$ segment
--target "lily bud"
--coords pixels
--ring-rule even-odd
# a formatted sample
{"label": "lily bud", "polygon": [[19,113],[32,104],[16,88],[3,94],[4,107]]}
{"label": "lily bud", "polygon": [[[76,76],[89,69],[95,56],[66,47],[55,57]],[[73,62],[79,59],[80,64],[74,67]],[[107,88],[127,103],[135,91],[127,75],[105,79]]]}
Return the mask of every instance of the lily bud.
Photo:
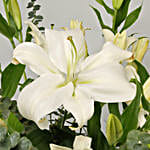
{"label": "lily bud", "polygon": [[11,15],[13,18],[18,30],[21,30],[22,28],[22,22],[20,9],[18,4],[17,0],[9,0],[9,11]]}
{"label": "lily bud", "polygon": [[148,48],[149,43],[149,39],[147,38],[141,38],[141,40],[140,38],[135,46],[134,45],[132,51],[133,51],[135,59],[139,61],[140,62],[141,62]]}
{"label": "lily bud", "polygon": [[121,6],[124,0],[112,0],[113,8],[117,10],[120,9]]}
{"label": "lily bud", "polygon": [[122,135],[123,133],[123,129],[122,125],[120,121],[115,115],[111,114],[110,114],[107,121],[106,132],[107,142],[108,140],[109,145],[116,145],[117,143],[117,142]]}

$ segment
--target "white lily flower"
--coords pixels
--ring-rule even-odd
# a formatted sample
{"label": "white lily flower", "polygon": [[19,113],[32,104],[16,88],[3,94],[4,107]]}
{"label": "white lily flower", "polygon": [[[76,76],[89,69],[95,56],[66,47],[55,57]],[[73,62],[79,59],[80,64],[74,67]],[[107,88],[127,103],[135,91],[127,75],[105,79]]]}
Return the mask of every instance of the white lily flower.
{"label": "white lily flower", "polygon": [[81,136],[76,136],[73,144],[73,149],[61,146],[59,146],[54,144],[50,144],[50,146],[51,150],[93,150],[89,147],[91,147],[91,143],[92,139],[89,137],[84,136],[80,135]]}
{"label": "white lily flower", "polygon": [[135,37],[131,36],[132,37],[127,37],[127,33],[128,32],[124,31],[121,33],[117,33],[115,36],[113,32],[107,29],[103,29],[102,32],[103,32],[105,41],[110,41],[114,43],[114,44],[122,49],[126,50],[129,46],[137,40]]}
{"label": "white lily flower", "polygon": [[94,110],[94,100],[107,103],[108,102],[122,102],[130,100],[134,98],[136,91],[136,86],[129,82],[127,78],[126,73],[123,67],[119,62],[127,59],[131,57],[132,53],[127,51],[123,51],[110,42],[107,42],[99,53],[90,56],[86,58],[86,48],[85,44],[84,33],[79,29],[73,29],[65,31],[57,31],[46,29],[45,33],[45,37],[47,46],[47,51],[42,47],[38,45],[31,42],[30,43],[26,42],[21,44],[17,46],[13,53],[13,57],[21,63],[27,65],[31,70],[41,76],[23,89],[20,94],[17,101],[17,105],[20,112],[26,119],[33,120],[38,125],[40,129],[49,129],[48,121],[46,118],[47,115],[55,110],[62,105],[63,105],[66,110],[72,113],[78,124],[81,128],[86,122],[86,121],[92,117]]}

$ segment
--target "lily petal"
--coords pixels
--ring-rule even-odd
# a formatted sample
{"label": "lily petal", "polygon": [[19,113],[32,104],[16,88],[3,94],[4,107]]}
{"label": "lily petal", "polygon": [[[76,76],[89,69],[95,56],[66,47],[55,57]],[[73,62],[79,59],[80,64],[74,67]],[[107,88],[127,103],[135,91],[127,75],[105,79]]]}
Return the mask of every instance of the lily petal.
{"label": "lily petal", "polygon": [[36,44],[37,44],[43,48],[45,49],[43,50],[47,50],[47,45],[45,41],[45,37],[44,36],[37,27],[38,26],[36,26],[30,21],[26,21],[25,23],[33,30],[29,33],[34,37]]}
{"label": "lily petal", "polygon": [[118,47],[116,46],[111,42],[106,42],[103,47],[103,48],[99,53],[92,55],[88,57],[82,62],[80,66],[80,70],[87,70],[96,68],[98,66],[103,65],[107,63],[119,63],[124,60],[129,59],[132,55],[132,53],[128,51],[124,51]]}
{"label": "lily petal", "polygon": [[103,29],[102,31],[104,36],[104,38],[106,42],[109,41],[113,42],[113,41],[115,37],[113,32],[107,29]]}
{"label": "lily petal", "polygon": [[33,120],[38,125],[40,129],[49,129],[48,122],[46,118],[43,118],[47,115],[58,108],[59,107],[64,103],[63,101],[71,97],[72,95],[73,87],[72,83],[67,84],[67,85],[60,88],[59,89],[59,85],[63,85],[61,84],[64,83],[64,78],[60,75],[58,75],[49,73],[47,74],[41,75],[41,76],[23,89],[19,96],[17,101],[17,105],[21,114],[26,118],[30,120]]}
{"label": "lily petal", "polygon": [[76,136],[74,142],[73,146],[75,150],[86,150],[84,149],[88,150],[92,150],[91,147],[91,145],[92,139],[89,137],[84,136],[80,135],[81,136]]}
{"label": "lily petal", "polygon": [[78,78],[79,86],[80,90],[84,90],[92,96],[94,100],[106,103],[108,103],[123,102],[128,101],[133,99],[136,93],[136,87],[134,84],[130,83],[126,74],[126,72],[122,65],[115,63],[107,63],[107,64],[99,66],[97,66],[97,68],[84,71],[79,74]]}
{"label": "lily petal", "polygon": [[71,36],[73,41],[75,45],[76,46],[78,59],[82,59],[86,54],[85,42],[83,32],[79,29],[70,30],[64,31],[59,31],[51,30],[47,29],[45,32],[46,36],[46,39],[48,44],[49,54],[51,59],[54,63],[62,72],[66,73],[68,72],[68,68],[73,68],[71,67],[74,60],[74,49],[71,43],[68,39],[69,36]]}
{"label": "lily petal", "polygon": [[87,121],[88,120],[91,118],[94,112],[94,102],[85,91],[85,94],[84,91],[80,90],[77,88],[76,87],[75,93],[76,94],[69,99],[66,99],[65,103],[64,104],[65,109],[72,113],[76,120],[79,126],[80,129]]}
{"label": "lily petal", "polygon": [[45,51],[39,46],[33,43],[29,42],[26,42],[21,44],[16,47],[13,53],[13,58],[19,61],[20,63],[25,64],[34,72],[39,75],[50,72],[54,72],[52,73],[58,72],[56,68],[52,63],[49,58]]}

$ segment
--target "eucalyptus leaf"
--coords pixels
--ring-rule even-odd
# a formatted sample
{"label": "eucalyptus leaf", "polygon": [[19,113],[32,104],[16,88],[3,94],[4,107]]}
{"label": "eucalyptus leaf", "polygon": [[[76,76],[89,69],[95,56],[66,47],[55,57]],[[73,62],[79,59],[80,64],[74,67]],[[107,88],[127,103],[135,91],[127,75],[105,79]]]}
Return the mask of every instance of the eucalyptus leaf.
{"label": "eucalyptus leaf", "polygon": [[23,125],[13,113],[10,113],[10,114],[7,121],[8,131],[10,133],[14,133],[12,132],[16,131],[20,133],[22,133],[24,130],[24,126]]}
{"label": "eucalyptus leaf", "polygon": [[20,64],[16,65],[12,64],[9,64],[2,73],[1,83],[2,91],[2,95],[3,97],[7,97],[9,98],[13,97],[15,93],[18,86],[20,80],[24,71],[25,67],[24,65]]}
{"label": "eucalyptus leaf", "polygon": [[129,14],[126,19],[123,27],[121,31],[121,32],[126,29],[127,29],[132,25],[135,23],[138,18],[141,11],[142,5],[136,9]]}
{"label": "eucalyptus leaf", "polygon": [[121,121],[123,126],[124,133],[120,141],[122,142],[120,143],[124,142],[129,131],[130,131],[137,128],[138,120],[139,111],[140,107],[140,103],[142,91],[142,85],[136,80],[133,81],[136,83],[137,88],[136,92],[136,96],[132,102],[124,111],[121,117]]}

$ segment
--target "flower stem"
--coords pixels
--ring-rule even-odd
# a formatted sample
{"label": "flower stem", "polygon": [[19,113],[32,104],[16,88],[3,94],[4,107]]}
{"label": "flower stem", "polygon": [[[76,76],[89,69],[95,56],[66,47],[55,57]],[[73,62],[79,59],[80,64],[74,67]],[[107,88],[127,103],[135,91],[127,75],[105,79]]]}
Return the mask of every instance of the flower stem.
{"label": "flower stem", "polygon": [[62,118],[61,127],[62,129],[64,126],[67,114],[67,111],[65,109],[63,120]]}
{"label": "flower stem", "polygon": [[8,23],[9,24],[10,24],[9,15],[6,2],[7,1],[3,0],[3,3],[6,15]]}
{"label": "flower stem", "polygon": [[15,47],[15,43],[13,39],[14,38],[10,39],[9,39],[13,48],[14,50],[16,46]]}
{"label": "flower stem", "polygon": [[112,29],[114,33],[115,35],[117,31],[116,24],[117,12],[117,11],[118,10],[115,10],[113,18],[113,24]]}

